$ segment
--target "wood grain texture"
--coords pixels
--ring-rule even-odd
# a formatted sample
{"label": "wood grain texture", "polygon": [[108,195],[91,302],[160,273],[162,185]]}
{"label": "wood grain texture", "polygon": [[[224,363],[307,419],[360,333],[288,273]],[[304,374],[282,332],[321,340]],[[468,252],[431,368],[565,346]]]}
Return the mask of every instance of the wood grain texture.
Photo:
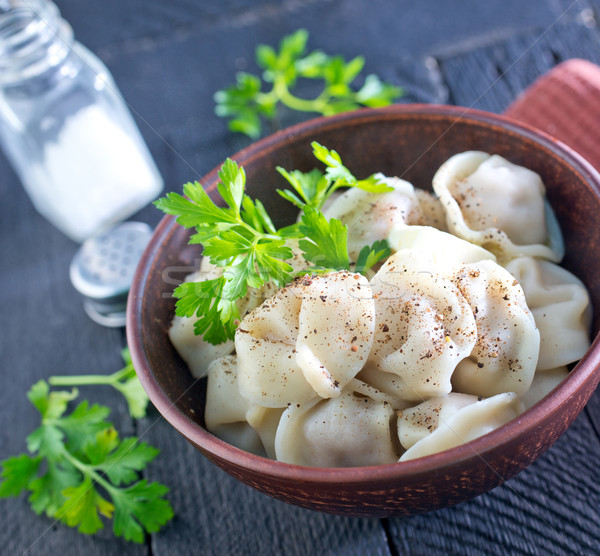
{"label": "wood grain texture", "polygon": [[459,55],[446,58],[440,57],[440,66],[451,93],[451,100],[456,104],[496,112],[503,112],[512,100],[538,77],[560,62],[569,58],[578,57],[598,63],[600,59],[600,35],[596,26],[590,27],[577,21],[564,23],[560,19],[556,24],[548,28],[538,27],[534,30],[513,37],[507,40]]}

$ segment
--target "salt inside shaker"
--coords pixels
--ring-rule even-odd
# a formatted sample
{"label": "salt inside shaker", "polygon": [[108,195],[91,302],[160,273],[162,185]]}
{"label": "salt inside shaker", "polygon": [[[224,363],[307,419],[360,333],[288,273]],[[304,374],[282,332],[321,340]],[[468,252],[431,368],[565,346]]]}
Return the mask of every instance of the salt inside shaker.
{"label": "salt inside shaker", "polygon": [[159,195],[163,187],[163,181],[132,117],[108,70],[98,58],[74,39],[71,27],[61,16],[56,5],[47,0],[0,0],[0,143],[37,210],[65,234],[74,240],[80,242],[111,227],[143,207]]}

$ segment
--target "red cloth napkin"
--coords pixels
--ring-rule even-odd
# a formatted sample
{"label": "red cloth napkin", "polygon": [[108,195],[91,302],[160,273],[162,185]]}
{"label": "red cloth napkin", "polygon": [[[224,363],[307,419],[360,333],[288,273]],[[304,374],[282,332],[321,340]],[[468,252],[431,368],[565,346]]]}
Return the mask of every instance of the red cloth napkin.
{"label": "red cloth napkin", "polygon": [[506,115],[535,127],[559,139],[589,161],[600,172],[600,67],[588,61],[580,59],[571,59],[560,64],[539,78],[518,97],[505,111]]}

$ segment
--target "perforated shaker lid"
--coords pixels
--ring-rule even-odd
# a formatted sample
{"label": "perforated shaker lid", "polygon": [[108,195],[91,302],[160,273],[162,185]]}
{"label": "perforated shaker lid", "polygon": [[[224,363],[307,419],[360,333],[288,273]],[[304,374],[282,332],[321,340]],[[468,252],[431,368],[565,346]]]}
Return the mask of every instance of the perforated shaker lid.
{"label": "perforated shaker lid", "polygon": [[96,322],[104,326],[115,327],[124,326],[127,297],[138,262],[152,234],[152,229],[147,224],[138,222],[125,222],[104,233],[86,240],[75,255],[70,266],[70,276],[73,286],[84,298],[84,307],[88,315]]}

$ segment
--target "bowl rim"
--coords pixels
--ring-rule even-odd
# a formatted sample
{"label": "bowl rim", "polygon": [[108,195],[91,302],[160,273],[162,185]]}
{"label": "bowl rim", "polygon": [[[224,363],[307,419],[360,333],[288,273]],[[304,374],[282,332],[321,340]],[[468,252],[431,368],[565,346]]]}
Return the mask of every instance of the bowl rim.
{"label": "bowl rim", "polygon": [[[141,313],[144,290],[152,269],[155,255],[162,245],[179,227],[173,216],[163,216],[139,262],[128,299],[126,333],[134,365],[139,378],[151,401],[166,420],[189,441],[206,454],[253,473],[279,479],[301,478],[312,483],[343,485],[395,480],[441,472],[473,458],[480,458],[489,466],[485,458],[486,454],[514,441],[525,433],[534,429],[557,412],[589,381],[595,382],[594,388],[600,380],[600,332],[596,335],[589,349],[568,375],[552,392],[522,414],[505,425],[469,442],[444,451],[409,461],[372,466],[333,468],[303,466],[285,463],[247,452],[216,437],[181,411],[154,377],[150,363],[143,350]],[[469,120],[501,128],[504,133],[519,135],[540,144],[549,151],[558,150],[574,171],[582,175],[596,196],[600,199],[600,175],[590,164],[564,143],[540,130],[505,116],[476,109],[450,105],[422,104],[397,104],[382,108],[366,108],[333,116],[314,118],[276,132],[251,144],[230,157],[241,165],[304,135],[345,126],[350,122],[376,120],[385,117],[403,117],[407,115],[430,117],[457,118],[455,123],[461,120]],[[220,164],[200,179],[201,183],[215,184]],[[494,473],[500,474],[490,466]]]}

